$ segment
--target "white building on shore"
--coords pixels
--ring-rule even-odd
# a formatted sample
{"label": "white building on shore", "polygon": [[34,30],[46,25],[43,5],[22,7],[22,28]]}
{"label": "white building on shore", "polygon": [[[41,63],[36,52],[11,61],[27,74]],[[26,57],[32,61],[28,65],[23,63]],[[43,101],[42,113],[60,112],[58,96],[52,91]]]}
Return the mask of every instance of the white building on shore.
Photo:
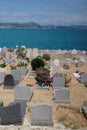
{"label": "white building on shore", "polygon": [[38,50],[39,49],[35,48],[33,50],[33,58],[36,58],[39,54]]}
{"label": "white building on shore", "polygon": [[30,61],[33,57],[33,52],[31,48],[28,48],[27,51],[26,55],[28,59],[29,57]]}

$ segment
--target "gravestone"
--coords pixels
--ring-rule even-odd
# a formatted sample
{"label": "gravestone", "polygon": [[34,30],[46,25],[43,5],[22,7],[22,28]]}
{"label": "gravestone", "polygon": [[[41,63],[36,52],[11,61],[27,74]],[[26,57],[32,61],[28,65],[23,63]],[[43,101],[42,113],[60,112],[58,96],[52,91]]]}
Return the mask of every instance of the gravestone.
{"label": "gravestone", "polygon": [[53,121],[52,112],[52,106],[48,104],[41,104],[39,105],[33,105],[32,108],[32,120],[31,124],[34,125],[53,125]]}
{"label": "gravestone", "polygon": [[0,73],[0,84],[4,83],[4,78],[6,74],[7,73],[1,72]]}
{"label": "gravestone", "polygon": [[13,89],[14,87],[14,79],[12,75],[11,74],[7,74],[4,79],[4,89]]}
{"label": "gravestone", "polygon": [[17,101],[30,101],[33,94],[33,90],[27,86],[15,86],[14,91],[14,100]]}
{"label": "gravestone", "polygon": [[4,62],[4,63],[9,64],[13,62],[13,59],[11,58],[7,58],[9,59],[5,59]]}
{"label": "gravestone", "polygon": [[18,103],[15,104],[11,106],[7,106],[3,107],[0,108],[0,120],[1,118],[0,124],[3,125],[16,124],[22,124],[22,118],[20,108],[20,104]]}
{"label": "gravestone", "polygon": [[51,66],[51,71],[52,75],[60,71],[61,69],[59,62],[59,60],[57,59],[55,59]]}
{"label": "gravestone", "polygon": [[87,101],[84,101],[83,105],[87,107]]}
{"label": "gravestone", "polygon": [[51,66],[51,65],[50,61],[46,61],[45,67],[46,66],[49,70]]}
{"label": "gravestone", "polygon": [[65,78],[63,77],[54,77],[53,80],[53,85],[54,89],[60,88],[63,87],[61,88],[65,87]]}
{"label": "gravestone", "polygon": [[54,77],[63,77],[63,76],[62,72],[56,72],[58,73],[54,73],[53,76]]}
{"label": "gravestone", "polygon": [[21,76],[20,71],[16,69],[12,69],[11,72],[11,74],[14,78],[14,84],[16,85],[20,82],[21,78]]}
{"label": "gravestone", "polygon": [[84,65],[83,61],[78,61],[80,62],[76,63],[76,67],[82,67]]}
{"label": "gravestone", "polygon": [[79,80],[81,83],[87,83],[87,72],[86,72],[82,74],[81,75],[81,76]]}
{"label": "gravestone", "polygon": [[15,104],[19,103],[20,105],[21,116],[24,117],[24,116],[26,109],[26,105],[27,107],[26,102],[12,102],[8,104],[10,105],[9,106],[15,105]]}
{"label": "gravestone", "polygon": [[20,71],[20,75],[22,76],[26,74],[27,71],[25,66],[23,66],[15,68]]}
{"label": "gravestone", "polygon": [[84,101],[82,108],[82,111],[84,115],[86,118],[87,120],[87,101]]}
{"label": "gravestone", "polygon": [[65,86],[53,85],[53,89],[55,90],[56,89],[60,89],[65,88]]}
{"label": "gravestone", "polygon": [[66,103],[70,103],[70,90],[67,88],[64,88],[60,89],[54,89],[54,100],[55,102]]}

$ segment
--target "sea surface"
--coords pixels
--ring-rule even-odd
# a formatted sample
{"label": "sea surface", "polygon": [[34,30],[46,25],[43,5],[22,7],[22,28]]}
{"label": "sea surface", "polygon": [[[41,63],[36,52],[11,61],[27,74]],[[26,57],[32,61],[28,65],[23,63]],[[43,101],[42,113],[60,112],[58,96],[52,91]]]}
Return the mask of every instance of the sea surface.
{"label": "sea surface", "polygon": [[6,46],[12,48],[16,48],[16,46],[17,44],[20,48],[20,46],[24,45],[29,48],[47,49],[53,50],[54,49],[70,50],[72,49],[83,50],[87,50],[87,30],[82,30],[84,29],[79,30],[71,29],[60,29],[56,30],[46,29],[0,29],[0,47]]}

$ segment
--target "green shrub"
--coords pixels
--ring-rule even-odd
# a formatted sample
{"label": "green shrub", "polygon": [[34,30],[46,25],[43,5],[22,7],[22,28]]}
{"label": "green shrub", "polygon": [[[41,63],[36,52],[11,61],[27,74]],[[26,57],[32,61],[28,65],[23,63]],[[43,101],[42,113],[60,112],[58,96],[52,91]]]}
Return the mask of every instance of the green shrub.
{"label": "green shrub", "polygon": [[26,55],[27,52],[25,48],[19,48],[16,50],[16,54],[19,56],[17,57],[24,58],[26,57]]}
{"label": "green shrub", "polygon": [[45,63],[44,63],[43,59],[39,58],[36,58],[31,61],[32,70],[35,70],[41,67],[44,67]]}
{"label": "green shrub", "polygon": [[49,84],[52,82],[52,78],[50,78],[50,71],[46,68],[39,68],[36,72],[36,79],[37,83],[42,84],[40,85],[45,84],[51,85]]}
{"label": "green shrub", "polygon": [[44,54],[42,58],[48,61],[49,59],[50,61],[50,55],[48,54]]}
{"label": "green shrub", "polygon": [[27,66],[27,63],[21,62],[17,64],[17,67],[26,66]]}
{"label": "green shrub", "polygon": [[16,65],[18,66],[12,65],[10,65],[11,69],[16,69],[16,67],[26,66],[25,67],[27,66],[27,63],[21,62]]}
{"label": "green shrub", "polygon": [[0,64],[0,68],[1,66],[2,68],[6,67],[6,64],[4,63],[2,64]]}

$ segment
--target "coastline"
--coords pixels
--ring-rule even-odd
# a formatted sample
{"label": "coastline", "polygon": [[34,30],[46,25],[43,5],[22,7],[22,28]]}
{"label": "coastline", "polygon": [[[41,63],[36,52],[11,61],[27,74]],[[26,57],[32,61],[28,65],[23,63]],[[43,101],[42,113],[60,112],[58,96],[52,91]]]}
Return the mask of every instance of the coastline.
{"label": "coastline", "polygon": [[87,130],[87,0],[23,0],[1,0],[0,3],[0,130]]}

